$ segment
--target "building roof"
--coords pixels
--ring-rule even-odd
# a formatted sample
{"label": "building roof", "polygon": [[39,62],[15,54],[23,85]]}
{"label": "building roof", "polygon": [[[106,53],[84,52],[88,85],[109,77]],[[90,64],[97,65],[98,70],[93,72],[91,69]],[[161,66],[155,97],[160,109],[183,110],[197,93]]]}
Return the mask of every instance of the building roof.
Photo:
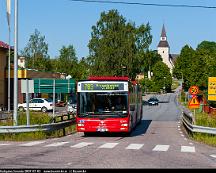
{"label": "building roof", "polygon": [[158,47],[169,47],[169,45],[167,41],[166,40],[164,41],[161,40],[158,45]]}
{"label": "building roof", "polygon": [[[0,41],[0,48],[9,49],[9,45],[6,43],[2,41]],[[11,49],[13,49],[13,47],[11,45]]]}
{"label": "building roof", "polygon": [[174,65],[176,61],[179,55],[180,54],[169,54],[169,57],[170,59],[173,63]]}

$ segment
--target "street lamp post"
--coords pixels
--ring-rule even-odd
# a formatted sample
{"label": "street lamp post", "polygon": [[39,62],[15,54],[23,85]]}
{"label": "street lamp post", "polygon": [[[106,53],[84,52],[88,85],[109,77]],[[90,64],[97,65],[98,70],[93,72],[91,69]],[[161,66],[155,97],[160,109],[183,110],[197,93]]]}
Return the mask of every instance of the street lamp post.
{"label": "street lamp post", "polygon": [[17,56],[18,48],[18,0],[15,0],[14,4],[15,8],[15,12],[13,13],[15,13],[14,17],[15,15],[14,28],[14,93],[13,98],[14,96],[13,103],[13,125],[17,126],[17,117],[18,111],[17,113],[18,106],[18,102],[17,104],[18,100],[18,71],[17,73],[18,65],[17,57],[18,55]]}

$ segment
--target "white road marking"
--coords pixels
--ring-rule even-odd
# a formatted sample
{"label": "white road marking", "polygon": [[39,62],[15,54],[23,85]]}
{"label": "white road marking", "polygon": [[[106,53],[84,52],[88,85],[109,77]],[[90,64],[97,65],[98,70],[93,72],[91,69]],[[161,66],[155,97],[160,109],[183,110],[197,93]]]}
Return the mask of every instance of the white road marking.
{"label": "white road marking", "polygon": [[181,146],[181,152],[195,152],[195,147],[187,146]]}
{"label": "white road marking", "polygon": [[76,148],[80,148],[90,145],[94,144],[92,143],[86,142],[83,142],[76,144],[72,146],[69,147]]}
{"label": "white road marking", "polygon": [[187,138],[184,138],[184,140],[187,140]]}
{"label": "white road marking", "polygon": [[98,148],[113,148],[117,145],[119,144],[117,143],[106,143],[102,145]]}
{"label": "white road marking", "polygon": [[41,144],[45,142],[46,141],[32,141],[34,142],[23,143],[25,144],[21,144],[18,146],[33,146]]}
{"label": "white road marking", "polygon": [[191,145],[193,145],[193,143],[188,143]]}
{"label": "white road marking", "polygon": [[137,150],[141,148],[144,144],[130,144],[130,145],[125,148],[128,149],[133,149]]}
{"label": "white road marking", "polygon": [[10,144],[0,144],[0,146],[8,146],[12,144]]}
{"label": "white road marking", "polygon": [[210,157],[216,158],[216,154],[213,154],[209,156],[212,156]]}
{"label": "white road marking", "polygon": [[180,131],[179,133],[181,134],[184,133]]}
{"label": "white road marking", "polygon": [[183,133],[181,136],[184,137]]}
{"label": "white road marking", "polygon": [[55,142],[57,143],[53,143],[45,146],[46,147],[54,147],[61,146],[70,142]]}
{"label": "white road marking", "polygon": [[180,128],[180,125],[178,125],[178,128]]}
{"label": "white road marking", "polygon": [[153,151],[167,151],[169,149],[169,145],[156,145],[153,149]]}

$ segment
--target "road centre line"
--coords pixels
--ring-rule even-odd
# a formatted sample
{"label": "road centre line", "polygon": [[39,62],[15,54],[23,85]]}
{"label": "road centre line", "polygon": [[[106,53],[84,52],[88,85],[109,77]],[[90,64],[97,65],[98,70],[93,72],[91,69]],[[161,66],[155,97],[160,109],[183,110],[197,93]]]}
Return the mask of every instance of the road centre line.
{"label": "road centre line", "polygon": [[25,144],[21,144],[18,146],[33,146],[41,144],[45,142],[46,141],[32,141],[34,142],[23,143]]}
{"label": "road centre line", "polygon": [[195,147],[187,146],[181,146],[181,152],[195,152]]}
{"label": "road centre line", "polygon": [[87,142],[83,142],[76,144],[72,146],[69,147],[76,148],[80,148],[90,145],[94,144],[93,143]]}
{"label": "road centre line", "polygon": [[169,149],[169,145],[156,145],[153,149],[153,151],[167,151]]}
{"label": "road centre line", "polygon": [[0,144],[0,146],[8,146],[12,144],[6,144],[2,143],[4,144]]}
{"label": "road centre line", "polygon": [[133,149],[137,150],[141,148],[144,144],[131,144],[127,146],[126,149]]}
{"label": "road centre line", "polygon": [[54,147],[61,146],[70,142],[55,142],[57,143],[53,143],[45,146],[46,147]]}
{"label": "road centre line", "polygon": [[210,157],[216,158],[216,154],[213,154],[209,156],[212,156]]}
{"label": "road centre line", "polygon": [[117,145],[119,144],[117,143],[106,143],[102,145],[98,148],[113,148]]}

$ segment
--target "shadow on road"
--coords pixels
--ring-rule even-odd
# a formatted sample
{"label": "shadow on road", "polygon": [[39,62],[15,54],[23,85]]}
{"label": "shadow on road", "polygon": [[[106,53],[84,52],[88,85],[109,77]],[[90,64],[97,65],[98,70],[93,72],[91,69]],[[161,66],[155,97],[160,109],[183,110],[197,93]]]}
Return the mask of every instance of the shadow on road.
{"label": "shadow on road", "polygon": [[132,132],[130,136],[133,137],[134,136],[138,136],[146,133],[146,132],[150,125],[152,121],[153,120],[143,120],[142,119],[141,124],[138,125]]}
{"label": "shadow on road", "polygon": [[169,101],[159,101],[159,103],[169,103]]}

